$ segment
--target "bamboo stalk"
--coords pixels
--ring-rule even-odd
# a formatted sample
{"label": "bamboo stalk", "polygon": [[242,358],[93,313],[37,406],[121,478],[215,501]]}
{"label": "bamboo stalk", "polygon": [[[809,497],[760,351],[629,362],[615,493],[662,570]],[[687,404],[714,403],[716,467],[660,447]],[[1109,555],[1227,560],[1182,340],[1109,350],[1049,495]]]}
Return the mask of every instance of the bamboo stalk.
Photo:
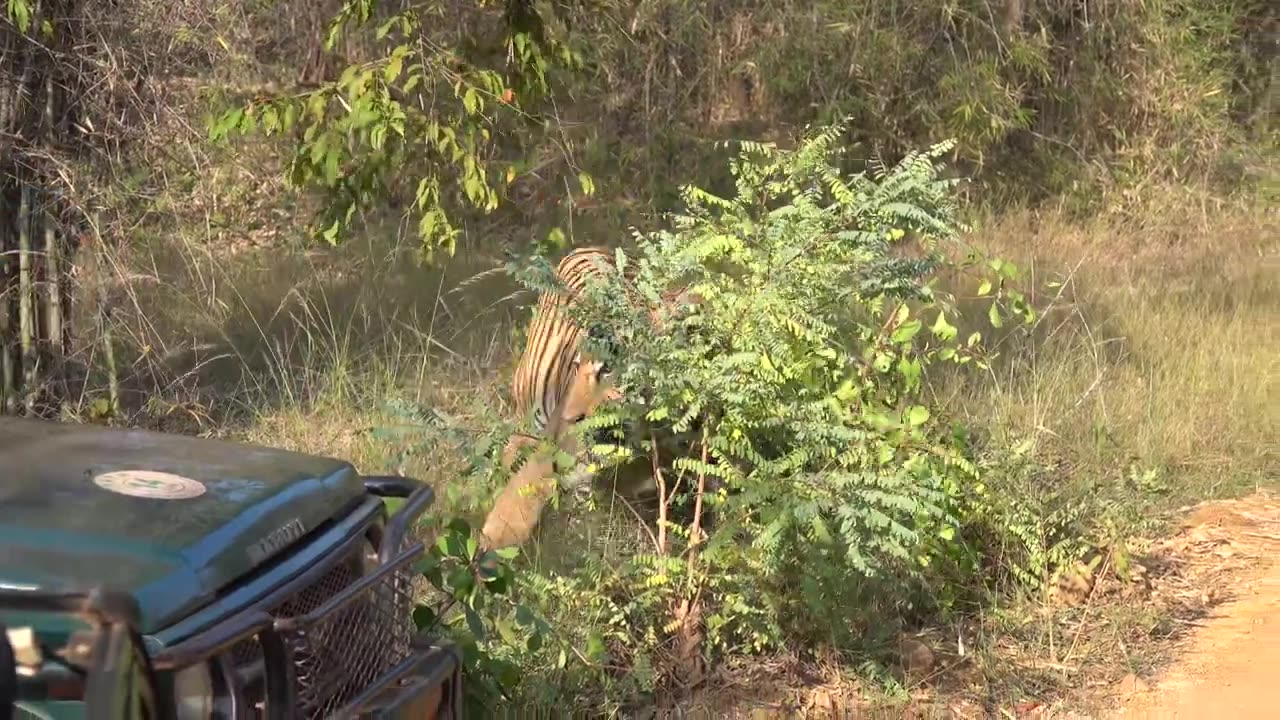
{"label": "bamboo stalk", "polygon": [[17,389],[15,383],[14,353],[11,298],[10,291],[13,285],[10,250],[13,245],[11,220],[13,216],[7,205],[5,187],[0,183],[0,226],[0,412],[11,415],[16,409]]}
{"label": "bamboo stalk", "polygon": [[45,320],[46,327],[45,338],[50,354],[55,357],[60,357],[63,352],[63,315],[59,258],[58,237],[51,214],[47,213],[42,216],[44,223],[45,278],[46,297]]}
{"label": "bamboo stalk", "polygon": [[[99,282],[97,286],[98,305],[97,314],[97,322],[103,347],[108,376],[109,415],[115,415],[120,410],[119,382],[110,319],[110,309],[107,293],[106,284]],[[101,226],[95,214],[90,224],[91,239],[95,252],[102,253],[103,241],[99,231]]]}
{"label": "bamboo stalk", "polygon": [[[26,116],[23,101],[24,96],[33,95],[29,91],[29,86],[38,58],[38,51],[30,42],[24,42],[20,36],[17,40],[17,46],[23,58],[22,70],[18,78],[17,85],[13,94],[10,121],[10,130],[15,132],[21,129],[19,125],[23,122]],[[36,0],[32,14],[33,18],[32,27],[39,28],[43,19],[43,6],[40,0]]]}
{"label": "bamboo stalk", "polygon": [[[11,119],[14,89],[11,85],[11,74],[3,71],[0,75],[0,130],[7,132],[12,132]],[[6,27],[2,31],[2,40],[0,40],[0,56],[7,60],[14,56],[14,37],[17,32]]]}
{"label": "bamboo stalk", "polygon": [[120,407],[119,394],[119,384],[113,343],[109,319],[109,312],[105,303],[105,291],[103,291],[102,303],[100,305],[99,319],[103,346],[108,375],[109,414],[113,416],[118,412]]}
{"label": "bamboo stalk", "polygon": [[[46,299],[44,316],[45,322],[45,338],[50,355],[55,358],[61,357],[63,349],[63,318],[57,234],[53,215],[51,209],[41,214],[44,232],[45,278]],[[50,137],[58,133],[55,124],[55,85],[52,71],[46,74],[46,89],[45,117],[46,131]]]}
{"label": "bamboo stalk", "polygon": [[46,70],[44,81],[45,85],[44,126],[44,131],[47,137],[52,137],[56,135],[55,120],[55,85],[53,68],[51,67]]}
{"label": "bamboo stalk", "polygon": [[35,337],[31,250],[31,209],[33,189],[24,182],[21,186],[18,220],[18,299],[20,360],[25,409],[29,414],[34,410],[35,389],[38,377],[34,343]]}

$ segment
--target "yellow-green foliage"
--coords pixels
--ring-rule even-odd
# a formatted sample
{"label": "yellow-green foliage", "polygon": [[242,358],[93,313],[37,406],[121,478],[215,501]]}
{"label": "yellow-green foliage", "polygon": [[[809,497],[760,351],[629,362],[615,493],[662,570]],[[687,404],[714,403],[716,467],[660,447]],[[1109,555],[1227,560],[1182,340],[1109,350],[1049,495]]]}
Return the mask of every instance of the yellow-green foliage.
{"label": "yellow-green foliage", "polygon": [[549,90],[547,75],[553,61],[575,68],[580,62],[571,50],[543,32],[538,14],[516,2],[501,17],[501,39],[506,61],[486,63],[474,53],[464,59],[459,48],[421,41],[432,34],[430,13],[414,6],[386,9],[376,0],[347,0],[330,24],[324,48],[330,50],[349,34],[373,35],[373,59],[348,64],[337,78],[303,94],[282,93],[230,109],[210,125],[210,140],[218,141],[233,133],[259,132],[289,137],[295,142],[288,175],[293,185],[321,190],[326,196],[317,224],[318,236],[333,244],[346,238],[352,226],[370,209],[378,211],[393,198],[409,205],[425,250],[441,246],[452,255],[459,230],[451,211],[460,208],[487,213],[498,207],[497,179],[513,168],[492,162],[504,129],[520,121],[522,104],[534,105]]}
{"label": "yellow-green foliage", "polygon": [[[546,70],[547,104],[528,103],[519,83],[537,70],[507,63],[502,8],[534,4],[458,1],[414,28],[376,37],[385,16],[371,11],[360,51],[329,52],[318,84],[298,87],[296,66],[321,42],[331,11],[365,3],[253,2],[186,4],[179,38],[155,31],[156,41],[199,62],[159,56],[177,79],[151,90],[189,89],[137,130],[165,149],[142,162],[127,143],[108,169],[128,203],[97,195],[117,214],[114,251],[95,280],[109,286],[124,369],[149,372],[136,418],[197,416],[190,429],[351,458],[369,472],[402,470],[435,482],[442,493],[435,519],[483,516],[492,478],[467,476],[475,449],[460,438],[500,432],[511,355],[503,338],[520,335],[524,314],[499,283],[459,284],[457,278],[493,264],[504,241],[523,249],[558,223],[575,242],[620,243],[628,223],[651,229],[653,212],[677,205],[684,183],[731,197],[734,180],[712,140],[728,136],[788,140],[793,127],[816,118],[854,115],[846,140],[863,143],[855,155],[897,158],[905,149],[956,136],[955,167],[980,179],[970,199],[984,210],[967,241],[1018,263],[1030,303],[1044,310],[1031,334],[983,326],[998,353],[987,371],[923,378],[931,424],[952,415],[968,421],[988,500],[964,504],[958,538],[982,553],[959,559],[934,516],[928,592],[905,599],[868,582],[839,597],[814,569],[839,566],[797,561],[794,593],[741,581],[773,572],[740,546],[726,546],[721,565],[741,571],[708,578],[720,612],[706,628],[736,653],[785,639],[785,607],[831,607],[837,599],[890,623],[810,622],[807,642],[829,644],[862,632],[869,650],[837,657],[855,667],[902,623],[937,624],[937,608],[976,608],[976,616],[1005,599],[980,592],[1006,581],[1032,589],[1089,545],[1121,536],[1177,504],[1279,477],[1277,228],[1273,206],[1205,192],[1246,190],[1274,148],[1274,66],[1266,36],[1276,11],[1265,0],[1031,3],[929,0],[917,3],[613,1],[580,8],[562,2],[537,30],[577,52],[585,67]],[[522,576],[527,601],[556,611],[546,647],[528,647],[532,623],[489,627],[492,657],[513,662],[563,708],[567,697],[607,710],[652,691],[665,671],[661,642],[668,587],[636,592],[618,569],[682,578],[679,562],[635,560],[654,539],[621,502],[553,512]],[[211,251],[304,227],[319,196],[279,192],[281,157],[265,157],[273,144],[236,142],[211,151],[190,130],[210,103],[216,119],[233,103],[298,95],[322,97],[325,111],[282,139],[319,152],[300,157],[308,189],[357,190],[325,209],[345,220],[367,210],[373,224],[352,228],[353,246],[302,252],[278,244],[233,261]],[[454,149],[353,112],[343,102],[401,101],[416,61],[444,101],[418,116],[490,140]],[[458,263],[433,274],[399,259],[418,239],[398,240],[395,214],[427,215],[438,197],[461,228]],[[987,303],[968,279],[951,287],[959,304],[946,326],[990,325]],[[440,411],[412,419],[430,442],[383,432],[406,420],[388,401]],[[418,181],[430,174],[441,182],[417,208]],[[490,205],[493,190],[502,197],[499,210],[482,219],[467,208]],[[284,122],[284,104],[269,121],[254,101],[254,123]],[[1027,211],[1007,200],[1027,196],[1050,201]],[[169,4],[148,2],[146,18],[170,16]],[[672,547],[688,543],[687,525],[672,526]],[[431,45],[430,57],[397,49]],[[758,603],[766,589],[782,604]],[[516,108],[501,101],[512,86]]]}

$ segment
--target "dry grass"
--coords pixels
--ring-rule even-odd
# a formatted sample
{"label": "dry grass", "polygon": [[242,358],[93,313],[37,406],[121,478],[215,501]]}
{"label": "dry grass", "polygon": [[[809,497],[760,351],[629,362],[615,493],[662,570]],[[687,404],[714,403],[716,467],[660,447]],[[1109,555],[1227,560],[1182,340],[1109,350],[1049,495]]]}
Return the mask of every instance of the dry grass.
{"label": "dry grass", "polygon": [[[1211,209],[1167,201],[1128,218],[1102,217],[1083,224],[1068,222],[1053,213],[1022,213],[1004,217],[977,231],[974,242],[1015,261],[1029,273],[1039,304],[1049,306],[1031,343],[1006,341],[1002,358],[984,384],[966,387],[956,403],[970,418],[1008,438],[1032,438],[1045,451],[1068,460],[1076,469],[1109,467],[1119,462],[1200,479],[1211,485],[1238,477],[1275,476],[1280,423],[1280,224],[1275,213],[1238,205]],[[1045,287],[1051,279],[1063,283],[1059,288]]]}
{"label": "dry grass", "polygon": [[[1117,460],[1207,479],[1234,472],[1255,478],[1275,472],[1280,424],[1280,226],[1275,215],[1240,206],[1215,209],[1152,208],[1141,221],[1101,218],[1081,225],[1053,213],[1016,213],[978,228],[973,239],[987,249],[1015,260],[1027,271],[1038,303],[1049,306],[1032,343],[1005,338],[1000,359],[984,382],[968,386],[951,401],[975,423],[1007,438],[1034,438],[1045,451],[1067,456],[1074,467],[1111,465]],[[317,450],[343,436],[343,427],[367,427],[372,423],[370,403],[398,393],[454,413],[483,392],[498,409],[503,405],[511,353],[512,319],[524,317],[517,308],[494,314],[469,339],[482,356],[468,358],[455,351],[458,326],[464,323],[462,312],[430,314],[435,295],[448,296],[447,278],[433,277],[416,291],[412,309],[385,275],[330,285],[328,292],[356,293],[337,300],[318,284],[315,260],[286,272],[258,270],[254,282],[305,277],[305,282],[274,289],[279,308],[296,303],[286,325],[306,339],[293,361],[275,360],[280,377],[314,378],[307,386],[285,394],[299,400],[283,406],[265,405],[249,435],[258,440]],[[232,318],[272,306],[266,284],[254,290],[258,300],[242,300],[242,312],[217,318],[220,326],[235,321],[258,328],[260,346],[279,345],[263,319]],[[501,302],[491,289],[484,298],[463,298],[475,307]],[[382,292],[369,292],[368,283],[382,284]],[[349,274],[361,274],[357,263],[348,265]],[[1061,288],[1047,288],[1050,280],[1062,281]]]}

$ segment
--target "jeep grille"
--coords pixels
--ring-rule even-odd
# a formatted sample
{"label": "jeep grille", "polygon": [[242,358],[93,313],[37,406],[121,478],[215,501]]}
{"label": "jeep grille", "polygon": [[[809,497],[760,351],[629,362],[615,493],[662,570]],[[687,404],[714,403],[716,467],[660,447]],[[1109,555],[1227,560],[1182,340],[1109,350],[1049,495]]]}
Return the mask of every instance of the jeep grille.
{"label": "jeep grille", "polygon": [[[292,627],[281,634],[293,657],[300,717],[321,719],[331,717],[386,672],[409,656],[414,629],[411,617],[413,575],[411,562],[383,574],[378,580],[359,591],[359,596],[322,615],[313,614],[361,578],[359,547],[352,556],[343,558],[318,579],[270,611],[274,617],[296,619]],[[262,652],[256,637],[238,642],[232,649],[231,661],[239,675],[261,677]],[[250,700],[253,705],[262,699],[260,687]]]}

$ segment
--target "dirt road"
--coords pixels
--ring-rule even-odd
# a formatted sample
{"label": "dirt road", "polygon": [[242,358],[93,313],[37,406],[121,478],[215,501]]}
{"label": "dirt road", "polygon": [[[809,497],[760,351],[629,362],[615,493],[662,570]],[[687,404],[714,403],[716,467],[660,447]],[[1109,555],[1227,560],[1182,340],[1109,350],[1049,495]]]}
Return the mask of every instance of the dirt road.
{"label": "dirt road", "polygon": [[1118,706],[1116,718],[1229,718],[1241,720],[1280,717],[1280,502],[1257,496],[1244,501],[1206,507],[1190,520],[1216,534],[1221,550],[1248,559],[1250,570],[1232,579],[1231,587],[1218,589],[1230,593],[1232,600],[1215,607],[1192,634],[1173,665],[1158,677],[1140,685]]}
{"label": "dirt road", "polygon": [[[983,718],[1089,720],[1104,718],[1219,719],[1243,720],[1280,718],[1280,494],[1259,493],[1239,499],[1207,502],[1185,510],[1181,527],[1166,537],[1135,545],[1146,581],[1122,584],[1114,574],[1108,575],[1105,602],[1150,603],[1178,631],[1168,636],[1168,625],[1133,657],[1163,657],[1163,670],[1141,677],[1130,675],[1117,683],[1123,658],[1103,656],[1104,663],[1078,692],[1046,705],[1028,697],[1007,703],[994,712],[976,695],[923,691],[907,710],[870,711],[842,674],[796,689],[771,686],[768,673],[689,706],[685,717],[726,717],[725,707],[732,707],[736,717],[865,717],[945,718],[959,720]],[[1094,631],[1106,632],[1105,622],[1093,626]],[[1137,562],[1129,570],[1137,578]],[[1133,591],[1125,600],[1125,587]],[[934,648],[946,646],[935,640]]]}

